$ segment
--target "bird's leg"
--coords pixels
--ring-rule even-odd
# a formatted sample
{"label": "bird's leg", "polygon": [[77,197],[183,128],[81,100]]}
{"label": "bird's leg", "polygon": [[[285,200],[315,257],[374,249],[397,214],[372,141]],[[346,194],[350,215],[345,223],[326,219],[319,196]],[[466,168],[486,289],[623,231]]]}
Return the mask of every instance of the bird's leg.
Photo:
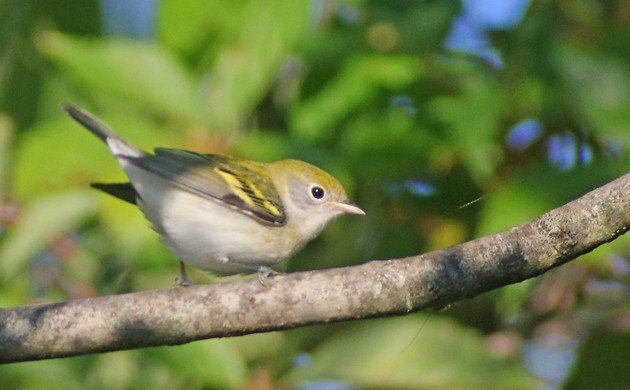
{"label": "bird's leg", "polygon": [[180,260],[179,259],[181,278],[176,276],[176,282],[179,286],[184,287],[190,286],[191,283],[186,271],[184,262]]}

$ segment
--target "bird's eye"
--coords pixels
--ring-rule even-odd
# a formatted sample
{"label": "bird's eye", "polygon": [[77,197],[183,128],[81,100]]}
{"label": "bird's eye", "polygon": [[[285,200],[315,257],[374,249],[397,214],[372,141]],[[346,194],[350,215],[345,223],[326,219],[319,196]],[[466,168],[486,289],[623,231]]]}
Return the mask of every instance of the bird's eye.
{"label": "bird's eye", "polygon": [[317,199],[321,199],[324,197],[325,193],[324,189],[318,186],[313,186],[310,191],[313,198]]}

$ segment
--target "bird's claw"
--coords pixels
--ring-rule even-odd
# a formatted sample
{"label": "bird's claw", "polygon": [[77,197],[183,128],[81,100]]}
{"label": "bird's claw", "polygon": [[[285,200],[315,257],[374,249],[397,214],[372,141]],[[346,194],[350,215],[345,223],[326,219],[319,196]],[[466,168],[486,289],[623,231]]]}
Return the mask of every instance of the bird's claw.
{"label": "bird's claw", "polygon": [[278,275],[282,275],[283,273],[264,266],[261,266],[258,270],[258,279],[261,284],[261,285],[266,286],[265,280],[266,281],[267,281]]}
{"label": "bird's claw", "polygon": [[181,278],[178,276],[177,275],[174,279],[177,286],[183,287],[187,287],[191,285],[191,284],[190,280],[182,278]]}

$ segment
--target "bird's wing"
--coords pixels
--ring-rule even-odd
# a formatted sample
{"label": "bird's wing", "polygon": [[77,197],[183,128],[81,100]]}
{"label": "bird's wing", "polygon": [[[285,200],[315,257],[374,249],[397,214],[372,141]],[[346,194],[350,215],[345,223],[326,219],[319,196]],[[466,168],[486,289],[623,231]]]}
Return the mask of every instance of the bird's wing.
{"label": "bird's wing", "polygon": [[249,216],[265,224],[275,226],[283,226],[287,220],[285,211],[279,194],[271,180],[266,174],[266,168],[262,165],[255,167],[256,163],[231,157],[209,154],[200,154],[179,149],[161,148],[155,148],[155,155],[145,155],[140,157],[127,159],[133,164],[170,181],[181,189],[202,197],[217,201]]}

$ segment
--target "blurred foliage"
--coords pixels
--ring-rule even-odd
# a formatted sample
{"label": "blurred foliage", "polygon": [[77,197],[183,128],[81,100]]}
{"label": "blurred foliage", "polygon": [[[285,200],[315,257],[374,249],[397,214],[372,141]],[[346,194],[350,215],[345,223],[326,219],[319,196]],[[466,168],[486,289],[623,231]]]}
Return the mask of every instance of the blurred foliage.
{"label": "blurred foliage", "polygon": [[[124,177],[104,146],[62,114],[59,104],[66,101],[88,108],[140,147],[171,146],[269,161],[290,157],[302,159],[327,169],[341,179],[368,215],[362,219],[341,218],[284,267],[290,271],[357,264],[370,259],[401,257],[437,249],[523,223],[628,171],[630,140],[630,6],[625,1],[533,1],[510,26],[476,31],[478,41],[488,43],[483,52],[445,50],[444,41],[477,2],[328,0],[150,1],[145,2],[0,0],[0,307],[172,286],[178,267],[139,213],[130,206],[86,189],[91,181],[117,181]],[[0,366],[1,385],[16,388],[165,388],[328,388],[534,388],[543,384],[587,388],[622,388],[627,382],[630,257],[630,241],[624,237],[546,275],[456,304],[438,313],[322,326],[187,345]],[[150,27],[135,38],[118,30],[125,16],[111,11],[125,6],[149,7],[137,25]],[[211,282],[213,277],[191,269],[195,282]],[[527,135],[518,148],[510,142]]]}

